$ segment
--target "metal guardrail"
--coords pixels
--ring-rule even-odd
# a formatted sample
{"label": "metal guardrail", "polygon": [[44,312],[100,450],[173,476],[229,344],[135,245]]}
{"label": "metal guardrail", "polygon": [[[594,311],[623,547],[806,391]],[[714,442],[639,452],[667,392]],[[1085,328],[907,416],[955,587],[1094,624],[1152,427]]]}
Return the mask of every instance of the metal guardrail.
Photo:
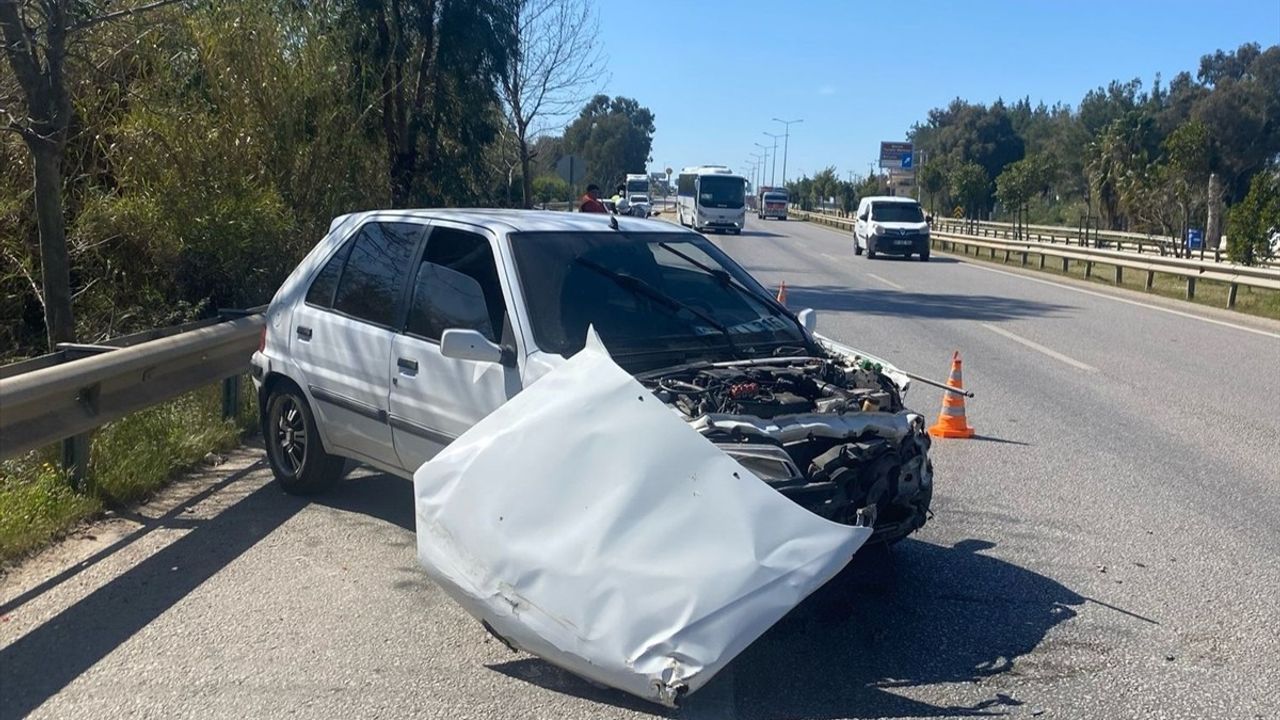
{"label": "metal guardrail", "polygon": [[[1280,269],[1149,254],[1141,255],[1129,252],[1023,240],[1008,240],[937,230],[939,226],[949,226],[935,221],[935,229],[931,236],[931,244],[941,250],[955,250],[958,245],[967,253],[969,248],[975,248],[975,255],[982,249],[986,249],[993,260],[998,252],[1003,252],[1005,261],[1010,262],[1014,253],[1020,254],[1022,264],[1027,266],[1030,256],[1038,256],[1040,268],[1044,268],[1048,257],[1060,259],[1064,273],[1072,261],[1084,264],[1086,277],[1092,277],[1095,264],[1113,267],[1114,282],[1120,285],[1125,269],[1146,272],[1145,288],[1150,291],[1157,273],[1176,276],[1185,279],[1187,299],[1194,299],[1197,280],[1215,281],[1228,286],[1226,307],[1235,308],[1239,286],[1245,286],[1280,291]],[[798,218],[852,232],[855,221],[826,214],[792,210],[792,214]]]}
{"label": "metal guardrail", "polygon": [[238,411],[240,376],[249,371],[249,359],[257,345],[265,317],[256,309],[252,311],[223,311],[223,317],[119,338],[107,345],[66,345],[51,355],[10,365],[0,370],[0,460],[62,440],[64,464],[77,481],[83,478],[88,459],[88,432],[114,420],[214,382],[223,381],[223,413],[229,417]]}

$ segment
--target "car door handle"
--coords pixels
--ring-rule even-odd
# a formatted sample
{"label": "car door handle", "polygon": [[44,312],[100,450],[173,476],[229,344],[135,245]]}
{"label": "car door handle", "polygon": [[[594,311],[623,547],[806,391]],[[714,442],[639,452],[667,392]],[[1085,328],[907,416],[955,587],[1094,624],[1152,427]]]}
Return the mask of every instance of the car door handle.
{"label": "car door handle", "polygon": [[397,359],[397,364],[400,369],[410,374],[417,373],[419,366],[418,361],[401,357]]}
{"label": "car door handle", "polygon": [[310,327],[302,326],[296,326],[296,335],[301,339],[305,341],[311,340],[313,333],[312,329]]}

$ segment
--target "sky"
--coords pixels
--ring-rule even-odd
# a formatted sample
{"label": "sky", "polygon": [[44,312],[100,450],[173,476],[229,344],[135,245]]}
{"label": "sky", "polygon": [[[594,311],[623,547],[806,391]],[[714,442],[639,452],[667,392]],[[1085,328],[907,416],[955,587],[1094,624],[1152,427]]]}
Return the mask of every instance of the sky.
{"label": "sky", "polygon": [[[882,140],[903,140],[910,126],[955,97],[987,103],[998,98],[1077,104],[1087,91],[1116,79],[1141,78],[1147,89],[1158,72],[1167,81],[1183,69],[1195,73],[1201,55],[1247,43],[1280,44],[1280,0],[1073,0],[867,2],[863,0],[792,1],[727,0],[649,0],[643,3],[597,2],[602,45],[606,58],[604,93],[633,97],[656,114],[651,172],[702,164],[723,164],[745,174],[757,142],[772,147],[774,139],[763,134],[784,132],[774,118],[804,120],[791,126],[786,156],[787,176],[793,178],[834,164],[840,175],[866,174]],[[782,138],[773,177],[780,185],[783,175]]]}

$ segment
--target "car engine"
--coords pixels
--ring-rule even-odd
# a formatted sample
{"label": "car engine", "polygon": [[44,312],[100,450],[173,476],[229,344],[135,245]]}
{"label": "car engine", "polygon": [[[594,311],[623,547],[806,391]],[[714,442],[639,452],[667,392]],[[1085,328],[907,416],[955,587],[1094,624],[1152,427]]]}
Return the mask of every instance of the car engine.
{"label": "car engine", "polygon": [[928,517],[932,491],[932,466],[927,455],[930,443],[922,417],[905,409],[899,388],[873,361],[834,355],[823,357],[798,357],[719,363],[646,373],[640,379],[657,397],[682,415],[692,427],[782,494],[820,516],[836,522],[874,527],[873,539],[893,543],[922,526]]}

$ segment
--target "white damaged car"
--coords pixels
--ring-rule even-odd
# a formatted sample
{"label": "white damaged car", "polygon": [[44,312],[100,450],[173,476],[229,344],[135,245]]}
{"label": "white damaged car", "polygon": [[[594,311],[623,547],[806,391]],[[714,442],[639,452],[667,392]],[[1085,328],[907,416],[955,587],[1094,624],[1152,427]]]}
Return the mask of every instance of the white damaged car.
{"label": "white damaged car", "polygon": [[813,334],[813,312],[793,315],[729,257],[696,232],[633,218],[529,211],[413,210],[344,215],[288,278],[269,306],[262,342],[252,361],[270,467],[286,491],[319,493],[338,480],[346,457],[414,480],[419,558],[440,586],[503,641],[598,682],[668,705],[702,686],[753,640],[841,569],[864,542],[895,542],[923,525],[929,513],[933,476],[923,418],[903,406],[908,378],[884,362]]}

